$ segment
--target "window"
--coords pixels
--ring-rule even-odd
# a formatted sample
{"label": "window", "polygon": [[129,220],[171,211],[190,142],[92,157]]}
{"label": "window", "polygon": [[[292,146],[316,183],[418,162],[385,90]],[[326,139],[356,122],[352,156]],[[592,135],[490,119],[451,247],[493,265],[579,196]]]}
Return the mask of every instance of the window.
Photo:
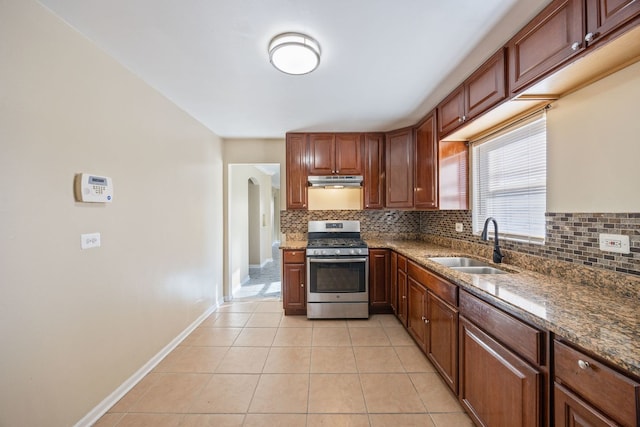
{"label": "window", "polygon": [[481,233],[486,218],[493,217],[497,220],[501,238],[538,243],[544,243],[545,231],[546,189],[546,113],[541,112],[498,133],[474,142],[472,152],[473,184],[473,231],[477,234]]}

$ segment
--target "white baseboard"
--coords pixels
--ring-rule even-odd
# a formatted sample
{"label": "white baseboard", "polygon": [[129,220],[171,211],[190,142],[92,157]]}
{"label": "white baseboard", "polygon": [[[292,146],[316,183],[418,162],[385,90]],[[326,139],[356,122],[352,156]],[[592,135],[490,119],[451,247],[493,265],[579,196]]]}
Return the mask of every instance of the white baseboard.
{"label": "white baseboard", "polygon": [[211,307],[162,349],[137,371],[108,396],[80,420],[76,423],[74,427],[90,427],[96,422],[114,405],[141,380],[161,361],[173,350],[198,326],[212,313],[219,307],[219,303]]}

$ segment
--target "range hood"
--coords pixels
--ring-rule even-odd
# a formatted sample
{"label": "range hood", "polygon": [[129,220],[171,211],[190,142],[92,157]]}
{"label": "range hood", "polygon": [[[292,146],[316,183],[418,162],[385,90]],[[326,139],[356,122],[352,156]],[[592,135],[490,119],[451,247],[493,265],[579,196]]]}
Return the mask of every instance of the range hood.
{"label": "range hood", "polygon": [[347,176],[332,175],[328,176],[308,176],[308,182],[310,187],[339,188],[346,188],[361,187],[363,180],[363,176]]}

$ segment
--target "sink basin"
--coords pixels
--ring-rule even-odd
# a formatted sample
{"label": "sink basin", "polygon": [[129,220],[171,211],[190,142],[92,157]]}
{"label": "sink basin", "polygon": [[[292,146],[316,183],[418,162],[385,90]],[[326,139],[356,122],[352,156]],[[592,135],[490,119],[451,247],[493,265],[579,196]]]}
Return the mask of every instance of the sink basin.
{"label": "sink basin", "polygon": [[428,259],[444,266],[449,267],[454,270],[470,274],[506,274],[507,272],[491,266],[490,264],[472,258],[462,257],[434,257]]}
{"label": "sink basin", "polygon": [[462,257],[433,257],[428,259],[435,262],[448,267],[490,267],[490,265],[482,261],[477,260],[472,258]]}
{"label": "sink basin", "polygon": [[473,266],[469,267],[450,267],[454,270],[470,274],[506,274],[507,272],[493,267],[487,266]]}

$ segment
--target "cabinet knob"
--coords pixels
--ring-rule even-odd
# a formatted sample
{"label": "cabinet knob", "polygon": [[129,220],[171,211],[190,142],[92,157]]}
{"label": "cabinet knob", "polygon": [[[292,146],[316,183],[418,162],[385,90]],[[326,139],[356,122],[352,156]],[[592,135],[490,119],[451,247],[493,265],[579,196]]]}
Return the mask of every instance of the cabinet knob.
{"label": "cabinet knob", "polygon": [[596,34],[590,32],[586,34],[584,40],[588,43],[592,42],[595,39],[596,35]]}
{"label": "cabinet knob", "polygon": [[406,295],[405,297],[403,294],[402,299],[406,299]]}
{"label": "cabinet knob", "polygon": [[465,120],[466,122],[467,117],[466,119],[466,115],[463,115],[462,118],[463,123]]}
{"label": "cabinet knob", "polygon": [[571,45],[571,49],[574,51],[576,51],[580,48],[580,44],[579,42],[575,42]]}
{"label": "cabinet knob", "polygon": [[304,287],[304,284],[302,283],[301,282],[300,287]]}
{"label": "cabinet knob", "polygon": [[458,117],[458,121],[460,124],[463,120],[463,117]]}
{"label": "cabinet knob", "polygon": [[580,360],[578,361],[578,365],[581,369],[585,370],[590,368],[590,364],[586,361]]}
{"label": "cabinet knob", "polygon": [[426,318],[423,316],[421,317],[423,321],[426,321]]}

